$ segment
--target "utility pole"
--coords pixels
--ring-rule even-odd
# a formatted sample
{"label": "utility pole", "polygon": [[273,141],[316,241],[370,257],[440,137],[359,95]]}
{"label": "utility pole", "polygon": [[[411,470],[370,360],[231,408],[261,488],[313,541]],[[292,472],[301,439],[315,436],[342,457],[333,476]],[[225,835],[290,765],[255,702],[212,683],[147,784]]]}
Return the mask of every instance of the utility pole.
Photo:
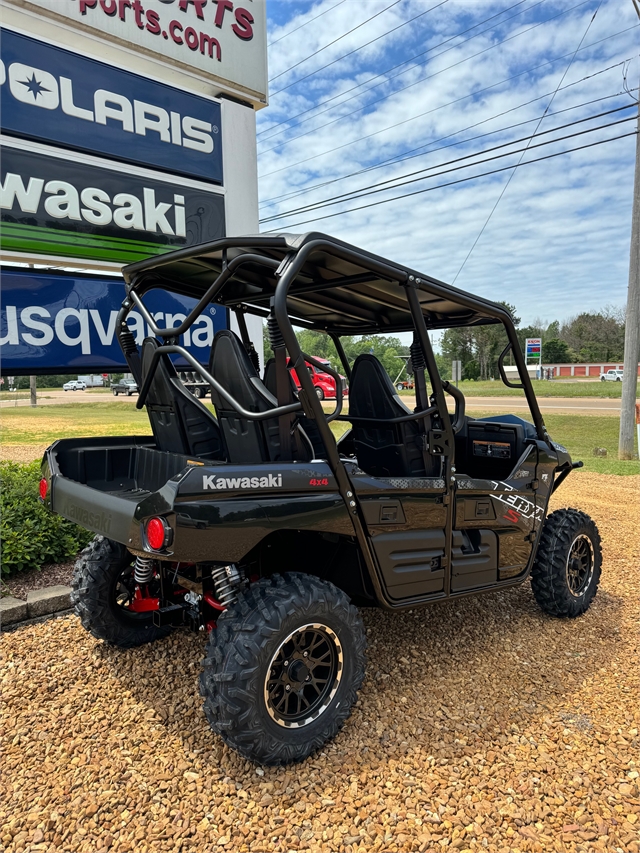
{"label": "utility pole", "polygon": [[[640,353],[640,88],[638,94],[638,111],[632,221],[629,273],[625,328],[624,363],[624,375],[622,385],[622,391],[619,442],[619,459],[624,460],[634,459],[635,406],[637,390],[638,364]],[[640,9],[636,1],[632,0],[637,14],[640,19]]]}
{"label": "utility pole", "polygon": [[37,406],[36,379],[36,376],[30,376],[30,404],[33,408]]}

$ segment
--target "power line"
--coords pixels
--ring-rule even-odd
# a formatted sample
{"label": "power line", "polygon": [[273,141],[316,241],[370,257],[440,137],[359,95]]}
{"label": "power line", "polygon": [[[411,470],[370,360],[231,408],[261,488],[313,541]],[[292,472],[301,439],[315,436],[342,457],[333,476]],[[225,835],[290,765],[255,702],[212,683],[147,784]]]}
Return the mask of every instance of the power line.
{"label": "power line", "polygon": [[441,0],[436,5],[422,12],[371,40],[339,57],[285,86],[271,95],[273,97],[280,93],[289,89],[301,82],[315,75],[348,57],[356,53],[418,19],[448,2],[450,0]]}
{"label": "power line", "polygon": [[343,115],[315,127],[303,133],[276,144],[272,148],[264,149],[259,153],[263,155],[277,149],[281,149],[306,136],[313,134],[333,124],[352,118],[354,114],[362,111],[369,106],[376,105],[390,97],[396,96],[401,92],[432,79],[456,67],[493,50],[547,23],[589,3],[591,0],[581,0],[581,2],[572,7],[505,38],[474,54],[463,58],[452,64],[397,89],[381,99],[369,102],[355,109],[348,115]]}
{"label": "power line", "polygon": [[[260,204],[260,208],[271,207],[280,202],[338,182],[408,160],[426,156],[436,152],[498,134],[533,122],[538,120],[538,116],[462,140],[458,140],[428,151],[423,151],[425,147],[433,145],[451,138],[509,113],[520,109],[546,97],[552,93],[545,94],[446,135],[416,148],[408,151],[397,157],[389,158],[378,163],[332,179],[265,199]],[[584,107],[620,96],[624,92],[617,93],[577,104],[552,113],[547,116],[555,116]],[[603,73],[622,64],[620,62],[587,76],[560,89],[563,91],[586,80]]]}
{"label": "power line", "polygon": [[[365,82],[352,87],[307,109],[295,115],[290,117],[284,121],[278,123],[262,131],[259,131],[257,135],[259,136],[270,131],[283,124],[287,124],[291,121],[332,101],[371,82],[379,77],[383,77],[390,72],[407,64],[420,57],[432,52],[434,50],[463,35],[481,25],[488,22],[510,10],[523,4],[527,0],[519,0],[514,4],[499,12],[448,38],[436,45],[434,47],[415,55],[409,59],[387,69],[385,71],[375,75]],[[536,8],[534,7],[541,4],[540,3],[536,3],[528,9]],[[467,39],[461,42],[459,46],[472,39]],[[508,20],[517,16],[518,12],[516,15],[511,16],[505,20]],[[472,37],[473,39],[483,33],[479,33]],[[369,91],[370,91],[377,86],[373,86]],[[270,97],[274,97],[273,92]],[[278,134],[273,134],[273,136],[280,135]],[[540,0],[540,2],[544,2],[544,0]],[[335,106],[341,106],[339,104]],[[272,137],[267,137],[268,139]]]}
{"label": "power line", "polygon": [[[551,60],[547,60],[488,86],[465,95],[404,120],[348,142],[312,156],[261,175],[264,178],[306,163],[370,138],[444,108],[484,93],[494,88],[524,75],[529,74],[545,66],[550,65],[565,58],[572,54],[564,54]],[[586,50],[596,45],[636,28],[640,25],[637,24],[584,46],[579,50]],[[590,0],[584,0],[585,4]]]}
{"label": "power line", "polygon": [[[294,228],[305,224],[335,217],[392,202],[396,200],[410,197],[444,188],[513,169],[515,167],[510,165],[453,181],[403,194],[386,199],[380,200],[346,210],[324,215],[288,225],[287,228]],[[520,166],[528,165],[589,148],[628,137],[636,135],[636,130],[631,132],[607,139],[594,142],[559,152],[554,153],[520,163]],[[283,228],[274,228],[261,233],[281,232]]]}
{"label": "power line", "polygon": [[453,279],[452,284],[456,281],[463,269],[489,223],[496,209],[506,192],[532,140],[545,117],[555,98],[558,91],[570,69],[576,56],[586,37],[593,23],[602,4],[602,0],[600,1],[588,24],[582,37],[553,93],[548,105],[535,128],[534,132],[531,136],[517,163],[513,169],[479,233]]}
{"label": "power line", "polygon": [[304,23],[271,42],[266,46],[270,47],[303,28],[314,21],[346,2],[346,0],[340,0],[335,5],[330,7]]}
{"label": "power line", "polygon": [[398,4],[403,0],[395,0],[393,2],[364,21],[336,38],[330,42],[282,72],[269,79],[270,83],[282,76],[289,72],[347,36]]}
{"label": "power line", "polygon": [[[453,165],[449,168],[418,177],[412,177],[408,180],[398,179],[386,186],[372,185],[334,199],[320,201],[315,203],[261,219],[260,222],[268,222],[333,206],[348,201],[352,201],[372,195],[409,185],[448,173],[457,171],[514,155],[521,152],[523,157],[527,150],[542,147],[635,120],[636,115],[548,140],[532,145],[530,144],[535,135],[527,137],[529,144],[522,148],[488,157],[474,162],[460,165]],[[483,151],[430,167],[434,169],[447,165],[458,163],[462,160],[482,155],[505,145],[511,145],[515,142],[511,142]],[[520,164],[516,164],[506,168],[516,168]],[[580,122],[576,122],[566,126],[569,127]],[[554,132],[556,128],[546,132]]]}
{"label": "power line", "polygon": [[[326,207],[404,186],[454,171],[467,168],[526,151],[530,148],[536,148],[555,143],[620,124],[635,119],[635,115],[613,122],[609,122],[571,134],[554,138],[535,145],[530,145],[532,138],[538,138],[544,134],[552,133],[575,126],[581,123],[616,112],[632,108],[635,105],[626,105],[612,110],[591,116],[536,134],[496,145],[482,151],[472,153],[410,173],[316,202],[259,220],[266,222]],[[524,148],[506,152],[469,163],[458,165],[461,161],[482,156],[498,149],[511,146],[528,140],[528,145]],[[436,169],[442,170],[432,174],[423,174]],[[453,168],[442,169],[445,165]]]}

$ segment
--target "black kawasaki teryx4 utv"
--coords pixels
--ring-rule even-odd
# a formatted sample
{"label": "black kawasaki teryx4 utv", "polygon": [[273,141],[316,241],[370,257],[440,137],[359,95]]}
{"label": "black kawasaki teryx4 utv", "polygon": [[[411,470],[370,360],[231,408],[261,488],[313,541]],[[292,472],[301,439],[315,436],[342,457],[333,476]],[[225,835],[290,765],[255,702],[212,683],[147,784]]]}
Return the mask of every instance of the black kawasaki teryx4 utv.
{"label": "black kawasaki teryx4 utv", "polygon": [[[140,392],[137,407],[147,406],[152,436],[59,440],[46,451],[40,495],[51,509],[99,534],[77,563],[72,601],[84,627],[96,637],[124,649],[158,639],[182,625],[210,632],[200,683],[205,713],[214,731],[241,754],[266,765],[302,760],[336,733],[350,713],[364,676],[366,641],[358,605],[401,610],[520,584],[530,577],[534,595],[545,613],[573,617],[585,612],[596,592],[601,568],[600,538],[591,518],[572,508],[546,515],[550,495],[578,464],[546,432],[510,317],[502,307],[321,234],[226,238],[130,265],[124,271],[128,292],[117,321],[119,340]],[[507,342],[499,361],[503,382],[510,384],[502,363],[508,351],[516,365],[533,422],[510,415],[477,420],[466,416],[463,393],[439,377],[428,331],[481,324],[502,324]],[[410,332],[416,403],[413,412],[402,402],[378,359],[367,353],[348,364],[340,336]],[[329,334],[349,381],[348,413],[344,415],[341,391],[328,414],[317,396],[306,364],[315,360],[301,351],[293,326]],[[218,331],[205,369],[178,341],[212,304],[234,312],[240,332]],[[145,305],[145,294],[159,288],[196,298],[197,304],[178,328],[159,328]],[[274,357],[261,369],[246,330],[245,312],[266,318]],[[180,355],[210,386],[215,414],[183,387],[171,358]],[[125,320],[132,308],[141,313],[153,334],[138,348]],[[350,427],[337,442],[330,423],[343,420]],[[286,365],[295,370],[302,387],[297,391]]]}

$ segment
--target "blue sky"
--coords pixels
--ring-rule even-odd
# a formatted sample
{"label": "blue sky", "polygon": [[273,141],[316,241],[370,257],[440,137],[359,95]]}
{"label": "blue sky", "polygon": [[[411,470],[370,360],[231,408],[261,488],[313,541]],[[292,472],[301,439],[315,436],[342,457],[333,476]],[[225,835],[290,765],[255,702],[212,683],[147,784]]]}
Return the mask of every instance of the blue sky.
{"label": "blue sky", "polygon": [[[625,306],[627,282],[635,139],[633,135],[527,165],[526,161],[633,132],[634,121],[597,128],[636,115],[631,96],[624,91],[624,74],[629,88],[637,87],[639,22],[630,0],[561,0],[399,0],[324,0],[320,2],[268,0],[270,105],[258,113],[258,159],[263,230],[324,231],[479,294],[515,304],[523,321],[562,319],[586,310]],[[385,188],[369,197],[339,199],[328,208],[282,214],[414,173],[421,169],[442,173],[399,188]],[[535,129],[541,135],[533,144],[586,130],[590,133],[520,152]],[[450,161],[467,156],[463,164],[513,151],[510,156],[451,172]],[[521,167],[417,193],[482,172],[515,165],[522,155]],[[376,201],[366,209],[347,211]]]}

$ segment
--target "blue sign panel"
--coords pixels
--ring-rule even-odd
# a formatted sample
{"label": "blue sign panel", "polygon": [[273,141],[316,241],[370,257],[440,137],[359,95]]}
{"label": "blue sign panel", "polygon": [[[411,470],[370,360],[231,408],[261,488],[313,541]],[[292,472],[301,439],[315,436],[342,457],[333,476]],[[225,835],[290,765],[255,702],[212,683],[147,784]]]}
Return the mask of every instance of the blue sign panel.
{"label": "blue sign panel", "polygon": [[3,28],[1,34],[0,78],[2,103],[2,132],[43,141],[115,159],[218,183],[223,183],[219,103],[171,87],[44,43]]}
{"label": "blue sign panel", "polygon": [[[58,373],[120,372],[128,369],[115,334],[117,315],[125,295],[123,279],[65,274],[54,274],[29,271],[14,271],[4,268],[2,278],[3,300],[0,325],[0,354],[3,375],[36,375]],[[202,363],[208,362],[210,348],[215,332],[228,326],[226,308],[211,305],[179,341]],[[195,300],[156,289],[145,296],[145,302],[159,326],[174,327],[180,324],[195,304]],[[138,344],[151,333],[139,312],[132,311],[127,320]]]}

